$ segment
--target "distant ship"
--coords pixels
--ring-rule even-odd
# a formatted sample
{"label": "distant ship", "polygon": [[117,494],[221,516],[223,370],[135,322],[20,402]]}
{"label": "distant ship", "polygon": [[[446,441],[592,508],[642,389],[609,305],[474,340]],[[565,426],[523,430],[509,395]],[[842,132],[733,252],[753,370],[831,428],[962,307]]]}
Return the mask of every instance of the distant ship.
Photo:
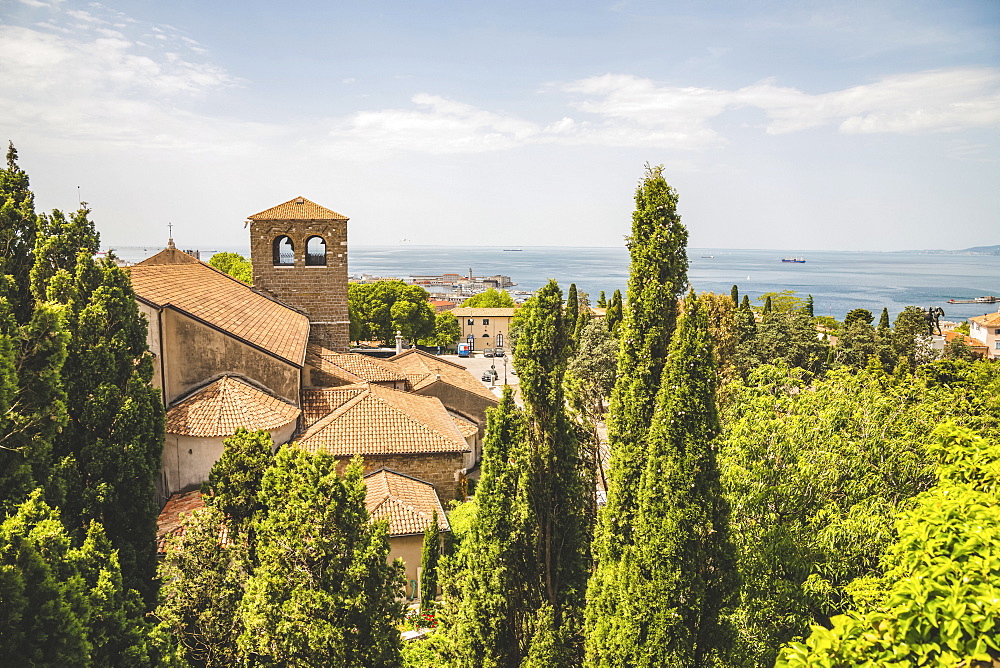
{"label": "distant ship", "polygon": [[1000,301],[996,296],[982,296],[970,300],[954,299],[949,299],[947,303],[960,304],[975,304],[979,303],[986,304],[991,304]]}
{"label": "distant ship", "polygon": [[805,259],[800,257],[801,258],[784,258],[780,261],[787,263],[805,263],[806,261]]}
{"label": "distant ship", "polygon": [[713,255],[708,255],[704,256],[700,256],[704,259],[714,259],[715,256]]}
{"label": "distant ship", "polygon": [[520,252],[524,249],[517,248],[513,248],[515,249],[503,249],[504,252]]}

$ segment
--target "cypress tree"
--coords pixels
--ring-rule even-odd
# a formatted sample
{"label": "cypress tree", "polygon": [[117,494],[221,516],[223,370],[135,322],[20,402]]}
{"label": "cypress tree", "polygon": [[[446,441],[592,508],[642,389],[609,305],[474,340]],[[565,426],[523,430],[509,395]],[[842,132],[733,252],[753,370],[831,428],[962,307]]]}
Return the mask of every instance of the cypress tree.
{"label": "cypress tree", "polygon": [[53,445],[65,426],[67,418],[66,398],[61,375],[66,355],[68,336],[64,326],[64,309],[59,305],[36,301],[29,322],[21,327],[13,327],[12,319],[7,321],[15,336],[13,353],[16,364],[16,399],[6,416],[4,447],[0,452],[0,499],[5,499],[8,511],[22,501],[35,487],[44,486],[50,489],[49,500],[58,500],[62,496],[52,490]]}
{"label": "cypress tree", "polygon": [[601,290],[599,294],[599,297],[597,301],[597,307],[602,308],[607,308],[607,300],[605,295],[605,291]]}
{"label": "cypress tree", "polygon": [[401,666],[400,637],[396,626],[402,619],[402,606],[396,598],[402,594],[402,564],[387,564],[389,549],[385,523],[369,524],[365,503],[365,488],[360,460],[352,461],[343,477],[336,475],[337,460],[326,454],[310,455],[294,446],[280,449],[264,477],[260,497],[266,507],[266,516],[256,529],[259,564],[247,583],[241,607],[244,629],[239,642],[240,649],[257,665],[334,666],[356,668]]}
{"label": "cypress tree", "polygon": [[[154,614],[159,623],[151,635],[155,642],[173,648],[186,665],[219,668],[246,664],[246,656],[238,649],[238,640],[243,630],[243,621],[239,611],[250,569],[246,552],[238,545],[223,545],[222,536],[228,536],[226,519],[219,507],[211,505],[193,512],[183,519],[184,532],[168,541],[166,554],[159,567],[159,576],[163,584],[159,592],[159,604]],[[172,653],[167,648],[164,654]]]}
{"label": "cypress tree", "polygon": [[272,461],[273,442],[270,433],[264,430],[252,432],[240,427],[233,435],[224,440],[224,451],[213,467],[204,486],[208,503],[218,508],[226,519],[232,538],[239,536],[247,543],[251,563],[255,565],[253,528],[264,510],[264,505],[260,498],[260,492],[264,475]]}
{"label": "cypress tree", "polygon": [[456,646],[456,663],[465,668],[518,668],[527,654],[526,611],[533,584],[528,578],[529,558],[529,538],[526,527],[527,513],[523,503],[520,463],[523,459],[525,432],[524,415],[516,405],[511,387],[505,385],[499,405],[489,410],[481,466],[481,474],[475,497],[476,510],[469,531],[460,544],[455,559],[455,580],[448,584],[449,595],[445,604],[453,609],[441,611],[448,625],[446,631]]}
{"label": "cypress tree", "polygon": [[890,327],[890,320],[887,308],[884,307],[881,314],[878,326],[878,330],[888,330]]}
{"label": "cypress tree", "polygon": [[806,303],[803,309],[806,315],[810,317],[814,317],[814,300],[812,295],[808,293]]}
{"label": "cypress tree", "polygon": [[29,285],[29,276],[34,260],[33,253],[37,232],[37,218],[34,208],[34,197],[31,191],[28,176],[17,164],[18,154],[11,141],[6,156],[7,168],[0,170],[0,276],[10,276],[9,280],[0,281],[0,297],[5,297],[15,321],[22,325],[30,319],[34,301]]}
{"label": "cypress tree", "polygon": [[421,572],[420,595],[422,609],[428,609],[433,607],[433,602],[437,595],[438,583],[438,564],[441,554],[441,537],[437,512],[433,511],[432,520],[425,528],[423,539],[421,565]]}
{"label": "cypress tree", "polygon": [[763,314],[769,314],[773,312],[773,308],[772,299],[769,294],[766,298],[763,308]]}
{"label": "cypress tree", "polygon": [[731,297],[734,308],[739,307],[740,303],[738,285],[734,284],[731,289]]}
{"label": "cypress tree", "polygon": [[616,289],[608,305],[606,313],[606,320],[609,332],[616,337],[623,318],[623,307],[621,291]]}
{"label": "cypress tree", "polygon": [[36,490],[0,526],[0,596],[0,652],[9,665],[107,666],[140,667],[148,665],[143,626],[137,613],[140,603],[135,593],[124,590],[116,556],[99,524],[92,522],[78,548],[61,521],[60,514],[42,500],[40,490]]}
{"label": "cypress tree", "polygon": [[544,656],[547,666],[579,665],[582,655],[581,629],[589,559],[590,528],[587,519],[587,496],[591,493],[594,477],[586,459],[582,457],[574,426],[567,415],[563,384],[567,360],[568,337],[562,311],[562,294],[555,282],[551,281],[518,311],[522,324],[515,355],[524,405],[526,444],[523,491],[528,517],[528,530],[534,554],[532,576],[538,596],[528,614],[534,614],[533,633],[528,646],[530,655]]}
{"label": "cypress tree", "polygon": [[577,320],[580,312],[578,295],[575,283],[571,284],[567,294],[565,313],[565,328],[571,337],[575,333]]}
{"label": "cypress tree", "polygon": [[613,617],[600,624],[613,632],[600,634],[600,642],[588,642],[588,666],[709,666],[724,648],[727,635],[720,622],[720,614],[736,593],[735,557],[728,530],[728,506],[721,493],[714,441],[720,431],[715,398],[716,376],[706,314],[692,292],[671,345],[656,403],[640,485],[635,524],[635,540],[626,546],[620,568],[614,574],[619,603]]}
{"label": "cypress tree", "polygon": [[646,440],[668,345],[675,326],[678,308],[677,300],[687,284],[687,232],[676,210],[678,193],[665,182],[661,167],[651,168],[647,165],[646,173],[636,192],[631,235],[627,242],[631,257],[627,304],[618,337],[620,341],[617,380],[611,397],[608,436],[610,455],[607,502],[600,512],[595,540],[596,568],[589,585],[586,617],[588,654],[596,652],[615,632],[605,621],[616,618],[620,599],[625,593],[617,590],[616,574],[623,549],[632,543],[640,479],[646,457]]}
{"label": "cypress tree", "polygon": [[71,335],[63,371],[69,416],[68,425],[54,447],[58,481],[54,484],[65,497],[61,506],[69,526],[84,527],[92,518],[101,521],[118,553],[126,585],[139,591],[151,607],[154,601],[156,558],[155,537],[157,512],[154,481],[159,473],[164,431],[164,410],[159,394],[151,385],[153,365],[146,341],[146,322],[137,305],[128,276],[110,260],[95,262],[90,254],[82,251],[77,257],[75,267],[58,269],[44,287],[68,300],[67,327]]}

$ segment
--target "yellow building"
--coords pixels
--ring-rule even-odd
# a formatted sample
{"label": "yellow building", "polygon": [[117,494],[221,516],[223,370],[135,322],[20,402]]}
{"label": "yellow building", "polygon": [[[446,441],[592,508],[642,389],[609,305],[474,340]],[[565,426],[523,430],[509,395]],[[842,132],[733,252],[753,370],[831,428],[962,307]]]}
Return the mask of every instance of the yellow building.
{"label": "yellow building", "polygon": [[500,347],[510,352],[507,341],[511,322],[516,309],[511,307],[486,308],[460,307],[450,311],[458,320],[462,328],[462,334],[458,342],[470,342],[474,351],[482,351],[488,348],[493,349]]}

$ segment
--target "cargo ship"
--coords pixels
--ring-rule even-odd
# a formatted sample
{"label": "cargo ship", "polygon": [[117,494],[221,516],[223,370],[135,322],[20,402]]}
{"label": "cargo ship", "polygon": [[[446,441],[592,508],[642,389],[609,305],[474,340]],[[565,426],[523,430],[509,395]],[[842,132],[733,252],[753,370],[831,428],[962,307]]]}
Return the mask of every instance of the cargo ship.
{"label": "cargo ship", "polygon": [[785,263],[805,263],[806,261],[805,259],[800,257],[801,258],[783,258],[781,261]]}
{"label": "cargo ship", "polygon": [[1000,300],[994,296],[982,296],[972,299],[949,299],[947,303],[958,304],[993,304]]}

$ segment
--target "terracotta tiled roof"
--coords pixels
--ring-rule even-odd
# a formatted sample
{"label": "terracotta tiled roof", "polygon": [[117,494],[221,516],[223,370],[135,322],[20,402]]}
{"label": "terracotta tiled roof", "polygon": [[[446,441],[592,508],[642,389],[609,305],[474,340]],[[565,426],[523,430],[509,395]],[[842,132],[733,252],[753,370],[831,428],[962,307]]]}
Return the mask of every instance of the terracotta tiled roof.
{"label": "terracotta tiled roof", "polygon": [[989,313],[982,316],[976,316],[969,319],[982,326],[991,328],[1000,327],[1000,312],[995,312],[993,313]]}
{"label": "terracotta tiled roof", "polygon": [[478,426],[474,423],[454,413],[449,413],[458,427],[463,436],[467,438],[478,434]]}
{"label": "terracotta tiled roof", "polygon": [[300,447],[310,452],[324,452],[338,456],[451,452],[467,452],[469,447],[457,426],[438,399],[399,391],[370,383],[365,391],[344,403],[332,413],[316,422],[297,440]]}
{"label": "terracotta tiled roof", "polygon": [[264,392],[235,377],[224,376],[175,404],[166,412],[166,433],[206,438],[231,436],[240,426],[251,430],[271,430],[293,423],[301,412],[298,408]]}
{"label": "terracotta tiled roof", "polygon": [[271,353],[297,366],[303,363],[309,332],[309,322],[307,316],[256,293],[250,287],[175,249],[168,249],[129,268],[132,284],[137,296],[159,308],[168,306],[191,315]]}
{"label": "terracotta tiled roof", "polygon": [[409,377],[414,390],[418,390],[436,382],[443,382],[498,403],[496,396],[470,374],[466,368],[437,356],[426,353],[417,349],[412,349],[390,358],[389,361],[396,363]]}
{"label": "terracotta tiled roof", "polygon": [[354,353],[339,353],[328,349],[316,344],[310,344],[307,348],[306,362],[323,372],[349,383],[366,382],[385,382],[404,381],[408,378],[399,367],[391,362],[365,355]]}
{"label": "terracotta tiled roof", "polygon": [[951,331],[947,331],[943,333],[947,343],[948,343],[957,338],[963,341],[968,346],[971,348],[976,348],[985,350],[988,349],[987,345],[981,341],[972,337],[963,334],[959,332]]}
{"label": "terracotta tiled roof", "polygon": [[451,531],[445,512],[431,483],[386,469],[381,469],[365,476],[366,488],[366,506],[371,520],[376,521],[385,518],[389,518],[389,534],[393,536],[408,535],[423,533],[433,518],[433,512],[437,512],[438,526],[441,531]]}
{"label": "terracotta tiled roof", "polygon": [[184,516],[189,514],[193,511],[205,507],[200,490],[191,491],[173,494],[164,506],[157,519],[157,553],[164,553],[167,537],[183,534],[182,520]]}
{"label": "terracotta tiled roof", "polygon": [[449,311],[457,317],[483,317],[487,318],[492,317],[512,317],[516,308],[510,307],[482,308],[474,307],[459,307]]}
{"label": "terracotta tiled roof", "polygon": [[338,220],[347,221],[348,218],[336,212],[321,206],[303,197],[298,197],[248,217],[251,220]]}
{"label": "terracotta tiled roof", "polygon": [[[173,536],[182,536],[185,532],[182,520],[192,513],[205,507],[203,496],[199,490],[176,493],[170,497],[157,518],[157,551],[159,555],[165,554],[167,540]],[[224,546],[229,544],[228,528],[223,524],[219,536],[220,544]]]}
{"label": "terracotta tiled roof", "polygon": [[367,384],[360,384],[340,386],[333,388],[327,388],[301,391],[301,402],[303,423],[306,429],[319,420],[327,416],[347,402],[368,390]]}

